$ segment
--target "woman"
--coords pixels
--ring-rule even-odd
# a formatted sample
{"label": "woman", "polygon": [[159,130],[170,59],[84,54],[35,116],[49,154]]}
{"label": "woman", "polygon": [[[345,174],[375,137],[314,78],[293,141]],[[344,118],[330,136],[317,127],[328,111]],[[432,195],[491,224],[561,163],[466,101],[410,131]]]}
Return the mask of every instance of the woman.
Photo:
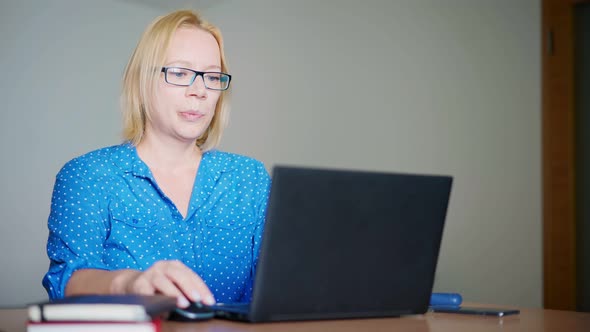
{"label": "woman", "polygon": [[190,301],[201,301],[205,303],[249,301],[264,220],[270,182],[269,176],[262,163],[250,158],[216,150],[228,115],[225,106],[231,76],[227,72],[221,34],[217,28],[203,20],[195,12],[182,10],[156,19],[144,32],[127,66],[123,80],[122,104],[125,126],[123,144],[96,150],[68,162],[57,174],[48,224],[50,230],[47,247],[51,267],[42,282],[51,299],[82,293],[125,294],[163,294],[177,297],[179,307],[187,307]]}

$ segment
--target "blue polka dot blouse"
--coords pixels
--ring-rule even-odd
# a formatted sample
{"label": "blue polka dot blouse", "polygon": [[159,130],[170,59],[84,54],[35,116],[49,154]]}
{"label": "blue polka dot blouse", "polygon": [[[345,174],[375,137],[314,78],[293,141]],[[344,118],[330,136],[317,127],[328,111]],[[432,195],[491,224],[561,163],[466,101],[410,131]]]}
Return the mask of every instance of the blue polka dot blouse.
{"label": "blue polka dot blouse", "polygon": [[134,146],[127,143],[90,152],[70,161],[57,173],[48,222],[49,232],[47,251],[51,265],[42,282],[52,300],[63,297],[66,283],[75,270],[86,268],[110,270],[125,269],[145,270],[158,260],[179,260],[192,269],[203,279],[219,302],[241,302],[250,300],[270,185],[270,177],[262,163],[251,158],[215,150],[204,153],[197,173],[186,219],[182,216],[173,203],[159,188],[147,165],[140,159]]}

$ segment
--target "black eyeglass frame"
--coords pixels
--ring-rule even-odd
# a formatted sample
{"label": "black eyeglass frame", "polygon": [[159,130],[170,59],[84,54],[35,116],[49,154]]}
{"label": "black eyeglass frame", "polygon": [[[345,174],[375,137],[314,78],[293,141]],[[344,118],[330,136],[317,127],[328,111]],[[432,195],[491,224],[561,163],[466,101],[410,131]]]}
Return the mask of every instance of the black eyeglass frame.
{"label": "black eyeglass frame", "polygon": [[[230,84],[232,76],[229,74],[222,72],[206,72],[196,71],[188,68],[180,67],[162,67],[161,72],[165,74],[164,76],[166,83],[177,86],[191,86],[197,78],[198,76],[202,77],[204,84],[207,89],[218,91],[224,91],[229,89]],[[192,80],[189,84],[179,84],[173,83],[168,81],[168,69],[180,69],[189,71],[195,74]],[[227,87],[223,89],[212,88],[208,86],[204,77],[205,74],[222,74],[228,77]]]}

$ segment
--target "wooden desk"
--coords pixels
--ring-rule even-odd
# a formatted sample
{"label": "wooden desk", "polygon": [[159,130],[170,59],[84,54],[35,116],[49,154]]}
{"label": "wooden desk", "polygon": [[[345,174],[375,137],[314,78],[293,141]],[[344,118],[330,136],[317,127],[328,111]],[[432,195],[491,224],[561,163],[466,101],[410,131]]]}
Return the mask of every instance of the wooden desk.
{"label": "wooden desk", "polygon": [[[378,332],[382,331],[449,332],[474,331],[481,332],[494,331],[513,332],[541,331],[550,332],[554,331],[581,332],[590,332],[590,313],[535,309],[521,309],[521,314],[502,318],[436,313],[398,318],[362,319],[274,323],[253,324],[233,322],[217,319],[200,323],[188,323],[164,322],[162,332],[241,332],[245,331],[266,332],[270,331],[287,332],[344,332],[361,331]],[[25,332],[26,311],[22,309],[0,309],[0,332]]]}

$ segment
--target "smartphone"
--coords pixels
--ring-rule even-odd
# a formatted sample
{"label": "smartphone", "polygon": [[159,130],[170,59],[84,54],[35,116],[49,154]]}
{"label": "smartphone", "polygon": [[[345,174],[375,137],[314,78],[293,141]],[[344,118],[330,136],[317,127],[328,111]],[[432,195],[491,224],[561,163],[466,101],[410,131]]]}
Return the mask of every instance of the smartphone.
{"label": "smartphone", "polygon": [[514,309],[493,308],[473,307],[468,307],[458,306],[454,307],[450,306],[434,306],[430,307],[430,311],[436,312],[447,313],[467,314],[474,315],[481,315],[490,316],[503,317],[509,315],[515,315],[520,313],[520,310]]}

